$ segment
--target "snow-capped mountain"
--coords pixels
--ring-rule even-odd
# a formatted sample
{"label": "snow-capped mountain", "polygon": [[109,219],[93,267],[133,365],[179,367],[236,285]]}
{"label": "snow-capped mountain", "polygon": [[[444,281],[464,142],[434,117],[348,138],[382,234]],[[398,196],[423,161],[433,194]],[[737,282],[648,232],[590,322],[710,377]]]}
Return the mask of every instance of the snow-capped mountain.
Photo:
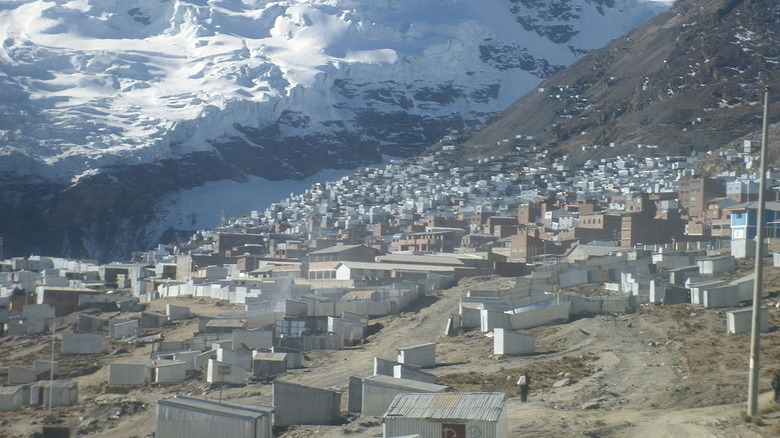
{"label": "snow-capped mountain", "polygon": [[[196,212],[187,212],[190,224],[163,219],[177,214],[177,192],[222,180],[232,181],[303,179],[325,169],[350,169],[380,161],[382,155],[405,156],[428,146],[450,130],[475,127],[516,100],[543,79],[669,7],[669,1],[633,0],[277,0],[134,0],[126,3],[89,0],[0,1],[0,179],[18,195],[4,195],[0,206],[16,215],[28,213],[30,203],[43,218],[37,225],[52,228],[47,241],[30,244],[99,256],[121,239],[126,250],[156,242],[162,229],[202,226]],[[29,221],[9,218],[0,223],[6,234],[30,236]],[[218,197],[202,200],[204,209],[224,211]],[[23,240],[5,238],[10,247],[25,248]],[[123,196],[105,192],[113,185],[124,188]],[[97,188],[102,195],[84,199]],[[104,205],[105,198],[116,198],[113,205]],[[143,202],[126,202],[141,195]]]}

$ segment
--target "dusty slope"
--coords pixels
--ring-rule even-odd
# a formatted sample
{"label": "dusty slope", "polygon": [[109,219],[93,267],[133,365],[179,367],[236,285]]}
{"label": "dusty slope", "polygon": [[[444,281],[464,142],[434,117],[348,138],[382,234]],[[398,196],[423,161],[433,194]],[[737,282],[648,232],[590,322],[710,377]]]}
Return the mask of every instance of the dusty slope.
{"label": "dusty slope", "polygon": [[[474,331],[451,337],[443,336],[446,318],[456,310],[457,301],[467,290],[510,287],[513,279],[477,278],[463,280],[458,287],[427,297],[404,314],[372,321],[384,327],[362,345],[348,350],[308,352],[304,370],[291,371],[282,379],[304,384],[346,391],[348,376],[370,376],[373,357],[394,358],[395,348],[427,342],[437,342],[437,366],[430,370],[443,383],[461,391],[506,391],[511,398],[508,405],[511,436],[558,437],[564,436],[633,437],[750,437],[773,436],[780,419],[766,392],[762,397],[763,427],[740,420],[740,412],[745,410],[745,389],[747,385],[748,335],[724,335],[722,311],[697,309],[690,306],[649,307],[630,315],[596,316],[557,326],[542,327],[529,331],[537,337],[537,354],[530,357],[493,358],[492,339]],[[72,411],[54,410],[61,422],[96,437],[142,437],[154,431],[154,400],[176,394],[194,394],[217,398],[220,392],[194,380],[172,386],[153,386],[132,391],[126,395],[99,394],[106,380],[106,364],[127,357],[144,358],[151,348],[146,346],[105,357],[62,358],[67,370],[79,381],[82,404]],[[287,437],[381,436],[381,419],[353,417],[343,426],[295,427],[279,433]],[[42,425],[46,410],[28,410],[0,415],[0,437],[29,436]],[[0,343],[4,355],[1,364],[24,362],[49,354],[48,337],[40,337],[37,344],[20,338]],[[780,336],[776,330],[763,336],[763,390],[767,392],[769,371],[780,368]],[[224,398],[270,404],[271,385],[255,384],[246,387],[225,389]],[[516,398],[515,378],[521,370],[528,370],[534,379],[529,404],[521,404]],[[168,339],[186,338],[196,329],[193,320],[167,334]],[[214,313],[226,310],[193,300],[181,304],[193,306],[194,313]],[[768,268],[767,291],[774,301],[777,268]],[[572,382],[567,386],[554,388],[553,383],[562,379],[565,372]],[[780,310],[770,307],[774,327],[780,322]],[[153,303],[153,309],[164,306],[162,301]]]}

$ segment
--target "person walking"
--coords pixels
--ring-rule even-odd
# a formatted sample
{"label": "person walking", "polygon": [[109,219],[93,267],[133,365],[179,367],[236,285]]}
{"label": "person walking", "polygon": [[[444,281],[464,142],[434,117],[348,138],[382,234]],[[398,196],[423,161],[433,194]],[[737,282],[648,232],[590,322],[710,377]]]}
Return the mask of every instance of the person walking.
{"label": "person walking", "polygon": [[777,372],[776,372],[772,381],[771,385],[774,391],[774,402],[776,403],[780,403],[780,371],[779,371]]}
{"label": "person walking", "polygon": [[531,384],[530,376],[528,376],[527,372],[523,372],[523,374],[518,378],[517,384],[519,387],[519,391],[520,399],[523,403],[527,402],[528,393],[530,388],[530,382]]}

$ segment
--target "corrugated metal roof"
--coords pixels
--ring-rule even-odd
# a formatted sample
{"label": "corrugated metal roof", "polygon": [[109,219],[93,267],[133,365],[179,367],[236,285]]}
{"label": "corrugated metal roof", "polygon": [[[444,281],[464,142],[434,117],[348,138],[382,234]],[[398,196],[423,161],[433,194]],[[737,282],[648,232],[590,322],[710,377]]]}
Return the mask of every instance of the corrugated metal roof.
{"label": "corrugated metal roof", "polygon": [[358,244],[356,245],[338,245],[329,247],[314,251],[309,253],[309,255],[317,255],[341,252],[356,248],[363,246]]}
{"label": "corrugated metal roof", "polygon": [[0,394],[13,394],[21,390],[23,388],[20,386],[0,386]]}
{"label": "corrugated metal roof", "polygon": [[408,389],[431,392],[440,392],[446,390],[446,386],[430,383],[422,382],[414,380],[381,375],[376,375],[363,379],[364,383],[367,383],[382,386],[394,387],[395,388],[400,387]]}
{"label": "corrugated metal roof", "polygon": [[103,293],[95,289],[72,287],[62,287],[46,286],[42,286],[44,292],[63,292],[72,293],[77,294],[75,293],[92,294],[99,294]]}
{"label": "corrugated metal roof", "polygon": [[[758,207],[758,201],[749,201],[749,202],[733,205],[723,209],[728,211],[737,210],[756,210]],[[771,211],[780,211],[780,202],[773,202],[769,201],[765,203],[765,209]]]}
{"label": "corrugated metal roof", "polygon": [[385,416],[440,419],[463,419],[472,420],[497,421],[505,407],[505,393],[492,392],[494,393],[405,393],[397,395],[386,412]]}
{"label": "corrugated metal roof", "polygon": [[212,328],[216,327],[237,328],[243,328],[246,326],[246,322],[239,319],[213,319],[206,322],[206,327]]}
{"label": "corrugated metal roof", "polygon": [[372,300],[380,295],[379,291],[375,290],[364,290],[360,291],[351,291],[346,293],[341,299],[345,301],[350,300]]}
{"label": "corrugated metal roof", "polygon": [[453,272],[455,268],[451,266],[433,265],[409,264],[393,263],[360,262],[348,261],[339,262],[340,264],[350,269],[375,270],[416,271],[447,272]]}
{"label": "corrugated metal roof", "polygon": [[391,255],[378,256],[377,259],[379,262],[390,263],[423,263],[433,265],[441,265],[464,266],[464,263],[459,259],[455,257],[451,257],[435,255],[422,255],[400,254],[389,254]]}
{"label": "corrugated metal roof", "polygon": [[428,343],[419,344],[408,346],[400,347],[396,348],[396,351],[407,350],[409,350],[421,348],[427,348],[432,346],[435,347],[436,343],[430,342]]}
{"label": "corrugated metal roof", "polygon": [[158,404],[193,410],[218,413],[224,415],[228,415],[236,417],[248,417],[253,418],[270,415],[274,411],[274,407],[269,407],[257,405],[247,405],[223,402],[223,404],[212,400],[183,396],[178,396],[171,398],[158,400]]}
{"label": "corrugated metal roof", "polygon": [[258,352],[254,352],[253,356],[253,360],[270,361],[277,361],[279,362],[286,361],[287,357],[287,353],[272,353]]}
{"label": "corrugated metal roof", "polygon": [[43,387],[66,388],[77,388],[78,386],[77,382],[72,381],[68,380],[56,380],[52,381],[48,380],[43,380],[32,383],[31,386],[36,387]]}

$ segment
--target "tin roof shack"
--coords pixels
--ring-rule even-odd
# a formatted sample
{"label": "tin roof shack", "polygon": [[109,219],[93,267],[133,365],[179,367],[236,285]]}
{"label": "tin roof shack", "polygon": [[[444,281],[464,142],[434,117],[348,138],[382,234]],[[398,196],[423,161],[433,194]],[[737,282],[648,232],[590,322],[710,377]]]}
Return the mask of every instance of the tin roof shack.
{"label": "tin roof shack", "polygon": [[395,378],[413,380],[428,383],[435,383],[436,377],[432,375],[418,369],[415,369],[406,364],[398,364],[393,367],[393,377]]}
{"label": "tin roof shack", "polygon": [[422,438],[456,437],[477,436],[484,438],[500,438],[508,436],[506,398],[504,393],[445,393],[441,394],[408,393],[397,395],[384,415],[384,437],[395,437],[404,435],[417,434]]}
{"label": "tin roof shack", "polygon": [[143,311],[141,315],[139,324],[140,328],[160,328],[165,326],[169,324],[168,317],[167,315],[155,312]]}
{"label": "tin roof shack", "polygon": [[98,266],[99,277],[109,286],[123,288],[128,288],[135,284],[138,280],[147,276],[146,269],[151,265],[133,264],[126,264],[113,263],[105,265]]}
{"label": "tin roof shack", "polygon": [[535,337],[515,332],[501,328],[497,328],[493,330],[494,350],[494,355],[508,355],[533,354],[535,349]]}
{"label": "tin roof shack", "polygon": [[49,321],[55,317],[55,308],[47,304],[27,304],[22,310],[21,316],[26,324],[26,334],[28,335],[44,333],[50,330],[49,325]]}
{"label": "tin roof shack", "polygon": [[155,438],[209,438],[221,436],[235,438],[272,438],[272,420],[273,408],[264,406],[239,404],[224,402],[220,403],[215,401],[184,396],[158,400]]}
{"label": "tin roof shack", "polygon": [[344,345],[353,345],[364,338],[367,330],[367,322],[329,316],[327,318],[328,332],[334,333],[343,340]]}
{"label": "tin roof shack", "polygon": [[687,279],[692,276],[696,276],[700,274],[698,265],[691,265],[673,268],[668,269],[670,283],[677,285],[684,285]]}
{"label": "tin roof shack", "polygon": [[48,407],[51,399],[51,406],[72,406],[78,403],[78,386],[76,382],[70,381],[65,381],[56,380],[52,381],[39,381],[32,384],[30,391],[30,404],[34,406],[41,406]]}
{"label": "tin roof shack", "polygon": [[509,316],[512,329],[517,330],[526,329],[549,324],[568,321],[571,313],[571,302],[567,297],[561,296],[547,300],[538,302],[534,304],[514,309],[506,312]]}
{"label": "tin roof shack", "polygon": [[[752,329],[752,322],[753,310],[751,306],[747,308],[740,309],[725,312],[726,318],[727,333],[750,333]],[[768,308],[762,306],[760,316],[760,332],[765,333],[769,331],[769,325]]]}
{"label": "tin roof shack", "polygon": [[435,365],[436,343],[428,343],[414,346],[404,347],[397,349],[397,361],[400,363],[416,365],[420,367],[431,367]]}
{"label": "tin roof shack", "polygon": [[52,375],[56,378],[58,375],[58,362],[56,361],[53,362],[48,360],[34,360],[33,367],[36,372],[39,379],[48,378]]}
{"label": "tin roof shack", "polygon": [[191,316],[189,307],[179,306],[168,304],[166,306],[166,314],[171,321],[181,320],[185,319],[189,319]]}
{"label": "tin roof shack", "polygon": [[109,342],[100,334],[84,333],[86,334],[67,333],[63,333],[62,338],[61,353],[65,355],[88,354],[100,354],[108,352]]}
{"label": "tin roof shack", "polygon": [[201,351],[189,351],[175,352],[171,354],[172,359],[176,361],[181,361],[185,363],[185,370],[194,370],[198,368],[195,363],[196,361],[196,357],[201,354]]}
{"label": "tin roof shack", "polygon": [[142,386],[151,382],[152,378],[152,370],[149,363],[113,363],[109,364],[108,379],[108,384],[112,386],[116,385],[127,386]]}
{"label": "tin roof shack", "polygon": [[102,332],[106,321],[104,319],[84,313],[79,313],[77,318],[77,330],[80,332]]}
{"label": "tin roof shack", "polygon": [[6,334],[12,336],[30,336],[36,334],[42,333],[46,330],[42,330],[37,325],[28,323],[28,320],[24,320],[19,314],[10,316],[6,325]]}
{"label": "tin roof shack", "polygon": [[47,304],[55,308],[55,316],[63,316],[71,313],[77,310],[80,296],[84,294],[97,295],[101,292],[92,289],[69,287],[60,287],[36,286],[37,304]]}
{"label": "tin roof shack", "polygon": [[247,322],[245,318],[232,318],[230,319],[213,319],[208,321],[205,326],[205,334],[230,334],[235,330],[247,330]]}
{"label": "tin roof shack", "polygon": [[509,328],[511,325],[509,315],[501,311],[497,311],[486,309],[480,309],[480,330],[484,332],[490,332],[497,328]]}
{"label": "tin roof shack", "polygon": [[219,346],[216,350],[216,360],[221,362],[238,366],[248,370],[252,368],[252,351],[246,349],[234,350],[228,347]]}
{"label": "tin roof shack", "polygon": [[178,383],[183,382],[186,378],[187,363],[183,361],[167,360],[158,360],[155,369],[155,383]]}
{"label": "tin roof shack", "polygon": [[272,330],[234,330],[232,333],[232,338],[233,344],[236,348],[257,349],[267,349],[272,347],[274,334]]}
{"label": "tin roof shack", "polygon": [[735,258],[730,255],[725,256],[713,257],[700,260],[696,262],[699,268],[700,274],[720,274],[733,272],[736,268]]}
{"label": "tin roof shack", "polygon": [[208,361],[214,358],[217,350],[213,349],[212,350],[208,350],[199,354],[195,356],[194,363],[196,369],[199,369],[208,366]]}
{"label": "tin roof shack", "polygon": [[8,365],[8,376],[7,385],[15,385],[35,382],[37,380],[38,376],[35,369],[21,366],[13,365]]}
{"label": "tin roof shack", "polygon": [[254,352],[252,359],[252,373],[253,377],[265,379],[284,374],[287,370],[287,353],[274,353]]}
{"label": "tin roof shack", "polygon": [[275,412],[274,419],[274,426],[307,425],[323,425],[338,424],[341,420],[340,413],[341,393],[319,388],[309,387],[281,381],[273,381],[273,399]]}
{"label": "tin roof shack", "polygon": [[14,411],[22,408],[24,400],[23,399],[23,392],[21,386],[0,386],[0,412],[7,411]]}
{"label": "tin roof shack", "polygon": [[649,299],[650,303],[662,303],[668,305],[687,303],[691,303],[691,291],[687,288],[682,287],[670,284],[663,281],[656,280],[652,284]]}
{"label": "tin roof shack", "polygon": [[374,359],[374,375],[383,375],[392,377],[412,380],[429,383],[435,383],[435,376],[421,371],[420,367],[412,364],[405,364],[376,357]]}
{"label": "tin roof shack", "polygon": [[362,404],[361,411],[363,415],[370,416],[382,416],[398,394],[405,393],[440,393],[447,390],[446,386],[380,375],[363,378],[362,391]]}
{"label": "tin roof shack", "polygon": [[302,368],[302,353],[299,351],[291,348],[287,348],[278,346],[271,346],[271,353],[285,353],[287,362],[287,369],[298,369]]}
{"label": "tin roof shack", "polygon": [[90,295],[92,294],[82,294],[79,298],[79,309],[97,308],[107,312],[119,310],[121,312],[141,312],[143,308],[138,297],[129,297],[120,295],[106,294]]}
{"label": "tin roof shack", "polygon": [[[10,297],[4,297],[6,299],[0,298],[0,306],[4,307],[0,309],[0,336],[5,335],[6,328],[6,324],[10,321],[11,315],[12,315],[10,311],[4,308],[6,306],[10,304]],[[0,289],[2,289],[2,286],[0,286]]]}
{"label": "tin roof shack", "polygon": [[127,319],[113,319],[108,321],[108,336],[113,339],[124,339],[138,336],[139,332],[139,321],[135,319],[125,320]]}

